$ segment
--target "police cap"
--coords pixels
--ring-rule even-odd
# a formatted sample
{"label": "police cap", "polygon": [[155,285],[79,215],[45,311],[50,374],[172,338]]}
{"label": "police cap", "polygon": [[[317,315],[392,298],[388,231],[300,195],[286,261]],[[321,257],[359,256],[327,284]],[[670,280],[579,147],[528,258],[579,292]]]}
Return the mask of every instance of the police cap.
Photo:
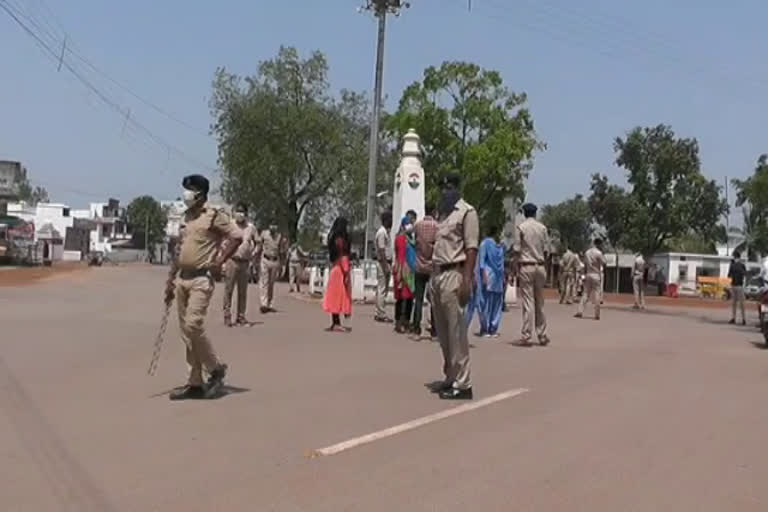
{"label": "police cap", "polygon": [[183,188],[200,193],[204,195],[207,195],[209,191],[209,180],[205,177],[201,175],[197,174],[192,174],[194,175],[189,175],[183,178],[182,184]]}
{"label": "police cap", "polygon": [[521,209],[523,213],[527,216],[531,216],[536,214],[538,209],[536,205],[532,203],[527,203],[523,205]]}
{"label": "police cap", "polygon": [[459,172],[454,171],[449,173],[444,176],[440,182],[441,186],[451,185],[457,188],[459,188],[461,184],[461,176]]}

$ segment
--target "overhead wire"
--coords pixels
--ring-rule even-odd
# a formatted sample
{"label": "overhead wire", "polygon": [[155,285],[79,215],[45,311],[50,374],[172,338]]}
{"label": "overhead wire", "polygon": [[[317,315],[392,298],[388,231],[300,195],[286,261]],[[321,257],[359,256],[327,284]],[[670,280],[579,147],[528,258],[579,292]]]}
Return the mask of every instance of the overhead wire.
{"label": "overhead wire", "polygon": [[[121,116],[127,124],[131,125],[155,143],[189,164],[207,172],[215,172],[216,168],[203,163],[172,144],[166,141],[137,120],[131,113],[130,109],[124,107],[111,98],[90,80],[74,65],[67,60],[63,52],[60,54],[51,47],[54,45],[58,46],[65,44],[33,18],[8,0],[0,0],[0,6],[24,32],[34,40],[36,44],[50,60],[57,62],[66,69],[83,85],[95,95],[106,105]],[[50,41],[44,40],[46,35]],[[37,33],[30,25],[38,30]]]}

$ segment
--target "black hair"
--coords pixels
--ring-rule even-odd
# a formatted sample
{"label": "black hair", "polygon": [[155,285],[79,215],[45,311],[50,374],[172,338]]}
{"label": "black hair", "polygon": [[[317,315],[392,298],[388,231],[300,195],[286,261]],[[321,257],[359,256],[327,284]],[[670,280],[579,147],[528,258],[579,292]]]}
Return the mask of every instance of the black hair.
{"label": "black hair", "polygon": [[387,210],[382,213],[380,219],[381,217],[381,222],[383,225],[389,223],[391,224],[393,219],[393,215],[391,211]]}
{"label": "black hair", "polygon": [[334,222],[329,233],[327,241],[327,246],[329,254],[329,260],[332,262],[337,260],[341,256],[336,245],[336,239],[341,238],[343,242],[345,251],[348,255],[350,251],[350,240],[348,232],[348,222],[346,218],[342,217],[338,217]]}
{"label": "black hair", "polygon": [[243,202],[239,202],[235,207],[234,211],[239,211],[243,212],[247,214],[248,210],[247,204]]}

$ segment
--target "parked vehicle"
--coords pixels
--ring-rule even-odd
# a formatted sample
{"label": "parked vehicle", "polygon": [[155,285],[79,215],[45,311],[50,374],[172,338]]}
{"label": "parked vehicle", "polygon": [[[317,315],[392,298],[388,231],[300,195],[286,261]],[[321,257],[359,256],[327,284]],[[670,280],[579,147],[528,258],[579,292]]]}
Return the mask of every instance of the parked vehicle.
{"label": "parked vehicle", "polygon": [[762,334],[767,347],[768,345],[768,288],[764,288],[763,290],[761,299],[758,305],[759,320]]}

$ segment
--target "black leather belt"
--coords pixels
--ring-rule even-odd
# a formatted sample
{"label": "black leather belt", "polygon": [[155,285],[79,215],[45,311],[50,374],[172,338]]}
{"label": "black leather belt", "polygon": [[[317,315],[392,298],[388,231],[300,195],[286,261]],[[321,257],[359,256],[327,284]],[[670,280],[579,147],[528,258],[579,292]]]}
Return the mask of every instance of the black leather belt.
{"label": "black leather belt", "polygon": [[181,279],[188,280],[197,278],[201,277],[205,277],[209,276],[209,271],[206,269],[181,269],[179,276]]}
{"label": "black leather belt", "polygon": [[544,263],[532,262],[520,262],[520,266],[544,266]]}
{"label": "black leather belt", "polygon": [[263,257],[264,258],[270,261],[278,261],[278,258],[276,257],[272,257],[264,254]]}
{"label": "black leather belt", "polygon": [[249,259],[245,258],[236,257],[232,257],[231,259],[236,262],[239,263],[245,263],[249,262]]}
{"label": "black leather belt", "polygon": [[464,262],[456,262],[458,263],[454,263],[442,265],[438,265],[438,273],[443,273],[447,271],[453,270],[462,269],[464,265]]}

